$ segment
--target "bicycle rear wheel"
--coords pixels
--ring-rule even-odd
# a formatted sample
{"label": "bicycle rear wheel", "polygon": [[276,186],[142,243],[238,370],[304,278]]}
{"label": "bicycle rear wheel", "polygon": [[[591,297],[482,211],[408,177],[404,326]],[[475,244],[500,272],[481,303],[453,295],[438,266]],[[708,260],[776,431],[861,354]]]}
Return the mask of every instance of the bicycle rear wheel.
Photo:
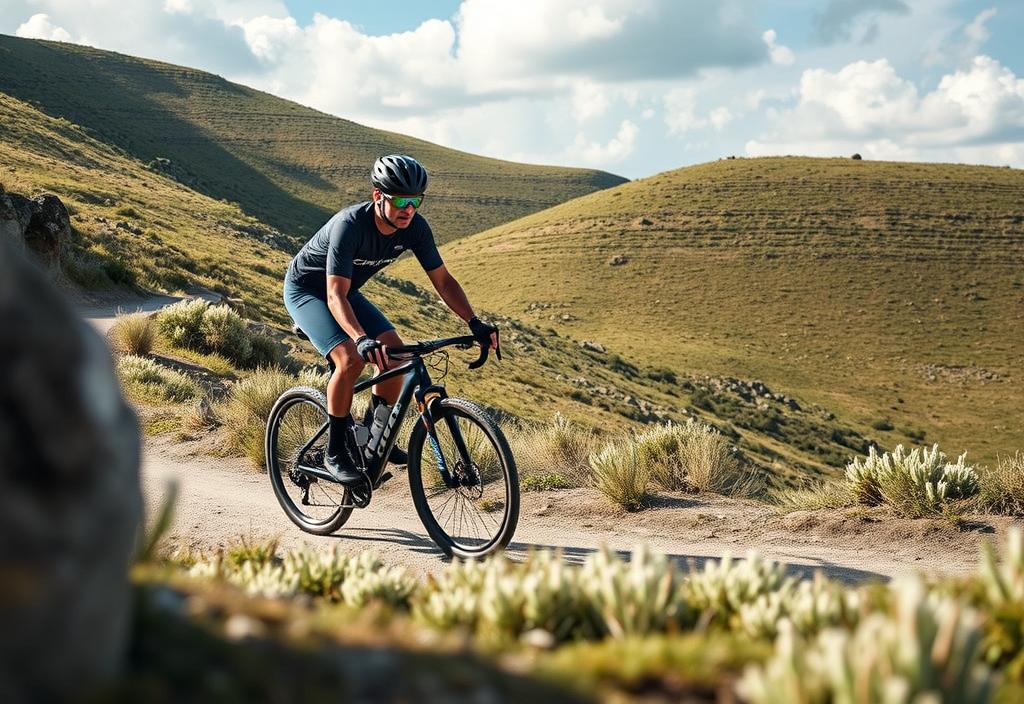
{"label": "bicycle rear wheel", "polygon": [[[479,406],[463,399],[447,398],[434,407],[437,444],[430,438],[422,421],[417,422],[410,437],[408,472],[414,506],[429,535],[446,554],[462,557],[481,557],[507,546],[516,528],[520,503],[517,469],[506,439],[496,424]],[[442,480],[441,465],[458,480],[458,486],[450,487]]]}
{"label": "bicycle rear wheel", "polygon": [[[295,387],[287,391],[278,398],[268,417],[265,445],[267,469],[277,499],[290,519],[304,531],[321,535],[333,533],[347,521],[352,511],[352,502],[347,489],[340,485],[303,474],[298,469],[299,465],[318,467],[322,466],[328,438],[325,426],[328,420],[325,397],[320,391],[307,387]],[[306,448],[307,442],[318,434],[316,440]]]}

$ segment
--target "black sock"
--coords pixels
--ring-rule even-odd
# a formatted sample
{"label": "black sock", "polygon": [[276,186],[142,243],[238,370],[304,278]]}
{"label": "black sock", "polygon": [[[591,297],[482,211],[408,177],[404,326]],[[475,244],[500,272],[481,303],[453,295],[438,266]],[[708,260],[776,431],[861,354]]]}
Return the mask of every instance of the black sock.
{"label": "black sock", "polygon": [[353,424],[353,420],[350,414],[343,416],[336,416],[328,415],[329,423],[327,453],[332,456],[338,456],[345,447],[345,443],[346,435]]}

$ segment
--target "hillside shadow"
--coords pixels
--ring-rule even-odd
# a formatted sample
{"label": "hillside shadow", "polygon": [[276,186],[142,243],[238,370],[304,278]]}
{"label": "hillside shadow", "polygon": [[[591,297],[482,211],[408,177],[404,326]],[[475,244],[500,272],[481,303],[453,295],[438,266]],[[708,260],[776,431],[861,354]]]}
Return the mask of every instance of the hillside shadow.
{"label": "hillside shadow", "polygon": [[[44,43],[0,35],[0,90],[49,114],[83,126],[101,140],[125,150],[131,156],[147,164],[159,157],[170,159],[173,177],[185,186],[212,198],[237,202],[243,211],[287,233],[319,227],[333,212],[293,196],[219,142],[206,135],[203,126],[182,118],[160,103],[157,96],[169,96],[180,102],[191,94],[174,78],[174,73],[140,60],[103,53],[92,56],[84,49],[55,48]],[[245,91],[217,77],[215,90],[232,95],[245,95]],[[334,187],[324,181],[303,179],[313,187]]]}

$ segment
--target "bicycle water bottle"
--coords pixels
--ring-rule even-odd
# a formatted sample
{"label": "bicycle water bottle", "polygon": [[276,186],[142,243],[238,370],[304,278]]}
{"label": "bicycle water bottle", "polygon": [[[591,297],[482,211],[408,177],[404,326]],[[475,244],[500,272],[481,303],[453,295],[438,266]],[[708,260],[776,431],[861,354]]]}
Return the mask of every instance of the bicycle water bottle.
{"label": "bicycle water bottle", "polygon": [[378,448],[383,432],[391,412],[391,406],[385,403],[381,403],[374,409],[370,432],[369,444],[367,445],[368,453],[376,452]]}

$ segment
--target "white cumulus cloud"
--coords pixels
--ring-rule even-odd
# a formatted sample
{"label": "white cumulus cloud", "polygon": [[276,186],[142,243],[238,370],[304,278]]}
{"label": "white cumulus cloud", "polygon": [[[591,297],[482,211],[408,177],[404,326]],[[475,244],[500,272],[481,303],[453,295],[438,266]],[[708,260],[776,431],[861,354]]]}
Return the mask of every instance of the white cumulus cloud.
{"label": "white cumulus cloud", "polygon": [[772,63],[778,65],[787,66],[792,65],[795,61],[795,54],[791,49],[783,45],[777,44],[777,32],[773,29],[768,29],[761,35],[764,42],[768,47]]}
{"label": "white cumulus cloud", "polygon": [[32,16],[25,22],[18,27],[16,31],[16,36],[20,37],[46,39],[66,42],[71,41],[71,35],[62,27],[53,25],[48,14],[43,13],[39,13]]}
{"label": "white cumulus cloud", "polygon": [[1024,80],[989,56],[977,56],[968,67],[943,76],[935,89],[922,95],[913,83],[899,76],[887,60],[853,62],[835,73],[822,69],[806,70],[801,79],[797,105],[776,115],[772,130],[747,144],[747,153],[753,156],[784,153],[834,155],[857,151],[874,158],[945,160],[961,158],[988,163],[1019,163],[1024,143]]}
{"label": "white cumulus cloud", "polygon": [[582,133],[577,135],[572,151],[585,163],[596,165],[602,165],[617,162],[629,156],[633,152],[639,131],[637,125],[629,120],[623,120],[615,137],[605,144],[588,140]]}

